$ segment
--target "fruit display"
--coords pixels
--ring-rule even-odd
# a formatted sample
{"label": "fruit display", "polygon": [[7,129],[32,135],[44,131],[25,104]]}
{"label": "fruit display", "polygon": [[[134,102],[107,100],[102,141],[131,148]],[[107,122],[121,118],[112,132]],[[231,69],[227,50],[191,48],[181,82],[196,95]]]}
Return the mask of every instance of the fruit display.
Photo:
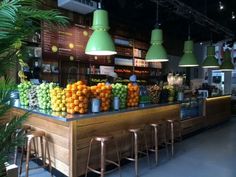
{"label": "fruit display", "polygon": [[29,99],[28,94],[30,87],[31,89],[32,84],[28,81],[26,81],[22,82],[22,83],[18,85],[18,89],[20,98],[20,101],[21,105],[26,106],[30,105],[29,104]]}
{"label": "fruit display", "polygon": [[33,108],[34,108],[38,107],[37,92],[37,86],[36,85],[32,85],[30,89],[29,90],[28,94],[29,102],[29,106]]}
{"label": "fruit display", "polygon": [[112,88],[112,98],[116,97],[120,97],[119,98],[120,107],[121,109],[126,108],[127,93],[128,89],[127,91],[127,86],[119,83],[115,83],[117,84],[111,84]]}
{"label": "fruit display", "polygon": [[156,104],[158,104],[160,100],[161,89],[156,83],[155,85],[149,86],[148,86],[147,90],[148,88],[148,93],[150,97],[151,103]]}
{"label": "fruit display", "polygon": [[168,90],[168,102],[173,102],[175,98],[175,90],[174,86],[170,85],[167,85],[163,86],[163,89]]}
{"label": "fruit display", "polygon": [[66,110],[66,99],[65,92],[62,88],[58,87],[56,87],[50,90],[51,103],[51,107],[52,111],[56,111],[58,112],[60,111],[65,112]]}
{"label": "fruit display", "polygon": [[90,87],[91,91],[92,97],[95,98],[99,99],[101,103],[100,110],[103,111],[108,111],[110,108],[111,97],[112,91],[112,87],[107,85],[104,83],[99,83],[95,86],[92,86]]}
{"label": "fruit display", "polygon": [[37,94],[38,104],[40,109],[50,109],[51,107],[51,103],[50,90],[54,88],[56,86],[55,83],[44,83],[40,84],[37,88]]}
{"label": "fruit display", "polygon": [[90,88],[83,83],[82,81],[78,81],[78,82],[72,84],[68,84],[65,91],[66,97],[66,104],[67,112],[71,114],[78,113],[83,114],[88,112],[88,107],[90,95]]}
{"label": "fruit display", "polygon": [[127,106],[130,107],[138,106],[139,102],[139,98],[140,90],[139,86],[135,84],[129,83],[128,86],[128,91],[127,102]]}

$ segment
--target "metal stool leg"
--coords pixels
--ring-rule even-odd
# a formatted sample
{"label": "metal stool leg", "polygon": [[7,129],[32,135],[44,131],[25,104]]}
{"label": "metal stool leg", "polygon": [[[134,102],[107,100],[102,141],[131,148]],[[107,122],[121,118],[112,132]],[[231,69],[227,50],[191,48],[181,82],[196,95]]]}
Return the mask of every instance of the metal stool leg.
{"label": "metal stool leg", "polygon": [[52,172],[51,157],[50,158],[49,144],[47,139],[45,136],[45,162],[47,158],[46,159],[46,155],[48,155],[48,163],[49,161],[48,165],[51,177],[53,176]]}
{"label": "metal stool leg", "polygon": [[21,176],[22,171],[22,167],[23,161],[24,151],[25,147],[23,146],[22,145],[22,149],[20,161],[20,169],[19,173]]}
{"label": "metal stool leg", "polygon": [[29,169],[29,161],[30,157],[31,145],[31,139],[28,139],[27,144],[27,149],[26,162],[26,175],[24,176],[28,177]]}
{"label": "metal stool leg", "polygon": [[45,168],[46,164],[46,161],[44,152],[43,141],[43,137],[40,137],[40,143],[41,149],[41,153],[43,165]]}
{"label": "metal stool leg", "polygon": [[87,161],[86,169],[85,173],[85,177],[87,177],[89,164],[90,160],[91,150],[92,144],[94,139],[91,139],[89,147],[89,149]]}
{"label": "metal stool leg", "polygon": [[136,132],[134,132],[134,146],[135,160],[135,173],[136,177],[138,177],[138,136]]}
{"label": "metal stool leg", "polygon": [[104,141],[101,141],[101,177],[104,177],[106,165],[105,164],[106,150],[106,146]]}
{"label": "metal stool leg", "polygon": [[146,134],[147,133],[143,132],[144,142],[145,142],[146,154],[148,162],[148,166],[150,167],[150,160],[149,156],[148,145],[147,141]]}
{"label": "metal stool leg", "polygon": [[158,128],[156,127],[154,127],[154,135],[155,149],[155,160],[157,166],[158,163]]}
{"label": "metal stool leg", "polygon": [[171,154],[173,158],[174,155],[174,125],[175,124],[171,123],[170,124],[171,128],[170,126],[171,130]]}
{"label": "metal stool leg", "polygon": [[117,157],[118,163],[119,167],[118,165],[119,171],[119,173],[120,177],[123,175],[121,175],[120,162],[120,154],[118,148],[117,142],[118,141],[114,140],[115,141],[115,145]]}

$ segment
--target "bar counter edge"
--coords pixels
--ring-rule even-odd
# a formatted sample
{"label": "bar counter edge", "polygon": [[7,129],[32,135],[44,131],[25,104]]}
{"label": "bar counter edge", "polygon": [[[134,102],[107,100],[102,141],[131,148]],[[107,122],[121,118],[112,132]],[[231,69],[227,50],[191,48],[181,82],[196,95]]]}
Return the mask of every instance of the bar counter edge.
{"label": "bar counter edge", "polygon": [[[162,119],[175,119],[180,120],[180,103],[176,103],[157,105],[153,105],[142,108],[135,108],[119,111],[95,114],[89,114],[77,117],[64,119],[56,116],[51,116],[33,111],[32,112],[25,124],[29,124],[36,130],[42,130],[46,132],[47,137],[49,140],[51,156],[53,163],[53,167],[55,168],[65,175],[72,177],[76,177],[84,174],[85,169],[89,143],[91,138],[98,135],[105,134],[113,135],[119,141],[120,147],[122,152],[127,153],[130,146],[129,142],[127,139],[127,130],[128,128],[142,125]],[[193,131],[206,127],[210,127],[228,120],[231,116],[230,109],[230,105],[231,95],[224,96],[205,99],[204,104],[204,115],[195,119],[183,121],[182,127],[186,134]],[[27,111],[25,108],[12,108],[9,116],[20,115]],[[93,157],[94,164],[91,164],[97,166],[97,163],[99,152],[96,147],[97,152]],[[112,149],[108,154],[113,154]]]}

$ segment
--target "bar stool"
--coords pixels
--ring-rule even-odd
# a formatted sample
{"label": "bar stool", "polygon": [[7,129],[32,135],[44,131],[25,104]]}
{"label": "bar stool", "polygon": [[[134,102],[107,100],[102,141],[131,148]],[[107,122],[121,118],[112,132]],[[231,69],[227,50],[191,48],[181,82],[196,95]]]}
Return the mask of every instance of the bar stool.
{"label": "bar stool", "polygon": [[[106,171],[106,163],[109,163],[114,165],[118,167],[120,175],[120,177],[121,177],[120,166],[120,159],[117,142],[113,136],[97,136],[93,138],[90,141],[88,156],[87,160],[87,164],[86,168],[85,177],[87,177],[88,171],[95,172],[93,173],[100,174],[101,177],[104,177],[105,174],[110,172],[112,171]],[[92,146],[94,142],[94,141],[99,142],[101,147],[100,150],[101,157],[100,158],[100,171],[97,170],[89,166],[90,164],[90,159]],[[108,141],[113,141],[115,145],[115,149],[117,157],[117,163],[114,161],[106,159],[106,146]]]}
{"label": "bar stool", "polygon": [[[46,154],[48,155],[48,159],[49,163],[48,164],[51,175],[52,176],[51,158],[50,157],[49,146],[48,141],[46,137],[46,135],[44,131],[32,131],[26,135],[27,140],[26,151],[26,175],[24,176],[28,177],[29,171],[29,164],[31,152],[31,143],[38,140],[39,138],[40,142],[41,150],[41,158],[40,156],[36,154],[36,157],[34,158],[40,158],[38,159],[42,158],[43,163],[43,167],[46,167]],[[22,172],[22,167],[23,157],[24,152],[23,151],[21,155],[20,170],[20,176]],[[45,140],[45,145],[43,148],[43,137]],[[34,147],[35,148],[36,148],[35,144]],[[21,148],[24,149],[24,147]],[[36,149],[33,150],[36,151]],[[44,153],[45,150],[45,155]]]}
{"label": "bar stool", "polygon": [[[132,156],[134,155],[134,159],[133,157],[126,157],[125,159],[132,161],[136,162],[135,163],[135,173],[136,177],[138,177],[138,154],[143,154],[147,156],[148,164],[150,164],[148,149],[146,137],[145,132],[140,128],[131,128],[127,130],[131,133],[131,134],[133,138],[132,139],[133,143],[132,144]],[[139,141],[138,139],[138,135],[139,135],[143,136],[145,145],[145,150],[146,152],[139,151],[138,146]],[[134,148],[134,154],[133,152],[133,146]]]}
{"label": "bar stool", "polygon": [[[31,131],[31,126],[29,125],[23,125],[22,127],[17,129],[15,135],[13,136],[17,137],[21,134],[25,135],[29,132]],[[17,164],[18,152],[18,146],[15,146],[14,159],[14,164]],[[35,146],[35,143],[34,144]],[[22,150],[23,152],[23,149]]]}
{"label": "bar stool", "polygon": [[[168,142],[167,142],[170,146],[171,144],[171,154],[172,158],[174,155],[174,146],[175,140],[183,141],[182,140],[181,124],[182,123],[178,120],[171,119],[167,120],[167,126],[168,124],[167,133],[169,130],[169,135]],[[178,135],[175,134],[176,131],[178,131]]]}

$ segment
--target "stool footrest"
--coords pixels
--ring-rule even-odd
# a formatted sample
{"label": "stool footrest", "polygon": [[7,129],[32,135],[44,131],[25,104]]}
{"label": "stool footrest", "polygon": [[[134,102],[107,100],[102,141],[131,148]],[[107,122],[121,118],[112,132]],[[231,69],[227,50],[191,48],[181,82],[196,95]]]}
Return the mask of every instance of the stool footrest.
{"label": "stool footrest", "polygon": [[116,165],[117,167],[121,166],[119,164],[115,162],[110,160],[106,160],[107,163],[108,161],[108,163]]}

